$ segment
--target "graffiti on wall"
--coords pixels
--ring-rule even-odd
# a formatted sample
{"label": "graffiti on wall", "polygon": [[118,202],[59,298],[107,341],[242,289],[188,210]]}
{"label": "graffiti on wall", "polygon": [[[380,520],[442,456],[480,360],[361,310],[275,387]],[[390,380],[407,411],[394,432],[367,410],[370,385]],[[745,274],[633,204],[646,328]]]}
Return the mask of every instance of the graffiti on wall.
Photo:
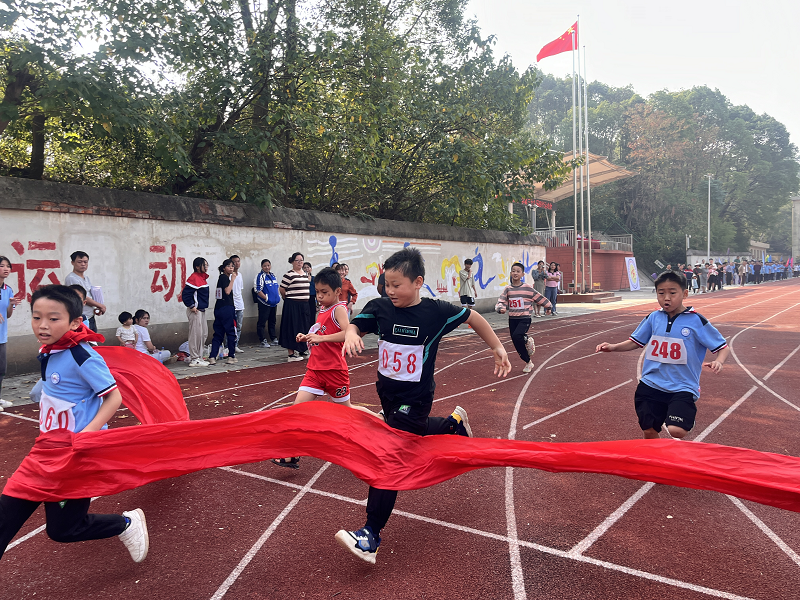
{"label": "graffiti on wall", "polygon": [[31,300],[31,295],[40,285],[61,283],[55,269],[60,269],[62,263],[55,253],[57,247],[55,242],[28,241],[26,245],[17,240],[10,244],[19,259],[26,258],[15,264],[13,255],[9,257],[12,261],[11,276],[17,276],[16,286],[10,286],[16,290],[15,298]]}
{"label": "graffiti on wall", "polygon": [[[166,260],[149,262],[149,269],[154,272],[150,288],[153,294],[166,291],[163,297],[165,302],[169,302],[173,297],[180,303],[181,299],[181,294],[187,278],[185,257],[177,256],[175,244],[171,244]],[[168,252],[165,245],[151,245],[148,250],[152,254],[164,254]],[[176,283],[178,269],[180,269],[179,279]]]}

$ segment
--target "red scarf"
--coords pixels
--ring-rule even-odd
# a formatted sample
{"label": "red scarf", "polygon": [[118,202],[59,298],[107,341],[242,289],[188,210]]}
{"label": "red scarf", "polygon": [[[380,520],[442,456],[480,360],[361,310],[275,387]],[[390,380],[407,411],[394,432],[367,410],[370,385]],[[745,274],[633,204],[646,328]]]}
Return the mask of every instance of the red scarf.
{"label": "red scarf", "polygon": [[83,342],[94,342],[101,343],[105,342],[104,336],[92,331],[82,322],[77,330],[71,330],[67,332],[58,340],[54,344],[43,345],[40,349],[40,353],[48,354],[55,350],[64,350],[78,345]]}

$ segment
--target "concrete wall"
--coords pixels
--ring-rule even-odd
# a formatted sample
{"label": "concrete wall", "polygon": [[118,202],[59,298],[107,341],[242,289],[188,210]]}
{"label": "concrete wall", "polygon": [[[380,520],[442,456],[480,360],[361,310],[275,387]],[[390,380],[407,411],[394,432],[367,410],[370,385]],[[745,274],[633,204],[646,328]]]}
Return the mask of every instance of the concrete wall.
{"label": "concrete wall", "polygon": [[[420,249],[426,261],[425,296],[458,301],[457,271],[465,258],[473,258],[479,309],[490,310],[508,279],[511,264],[517,260],[530,267],[545,258],[545,249],[540,238],[507,233],[379,220],[360,220],[311,211],[283,209],[269,210],[250,205],[161,196],[0,177],[0,219],[3,234],[0,240],[0,254],[10,257],[14,269],[6,283],[27,298],[39,284],[61,282],[71,270],[69,255],[79,249],[91,255],[88,274],[93,284],[101,286],[109,313],[98,319],[98,328],[112,340],[119,312],[143,308],[151,313],[150,329],[154,344],[174,351],[187,337],[185,308],[180,301],[180,292],[196,255],[208,259],[212,281],[216,280],[216,266],[232,253],[241,256],[245,288],[244,341],[254,341],[257,310],[248,293],[263,258],[269,258],[278,277],[289,269],[288,258],[293,251],[303,252],[315,271],[336,261],[349,263],[351,280],[359,294],[356,310],[378,295],[375,285],[383,260],[408,244]],[[37,343],[30,330],[30,307],[24,302],[9,321],[9,374],[36,370]]]}

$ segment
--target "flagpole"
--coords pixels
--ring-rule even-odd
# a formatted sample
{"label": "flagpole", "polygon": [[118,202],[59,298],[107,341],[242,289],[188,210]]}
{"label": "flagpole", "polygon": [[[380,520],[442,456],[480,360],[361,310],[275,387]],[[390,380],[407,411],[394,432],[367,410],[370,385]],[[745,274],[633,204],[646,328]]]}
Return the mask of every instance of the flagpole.
{"label": "flagpole", "polygon": [[[578,266],[577,247],[577,170],[573,168],[573,201],[574,211],[573,228],[574,242],[573,275],[573,293],[578,294],[577,287],[578,282],[577,273]],[[573,160],[577,159],[576,120],[576,92],[575,69],[575,54],[576,44],[575,33],[573,30],[572,35],[572,59],[573,64],[572,83],[572,100],[573,108],[572,112],[573,128]]]}
{"label": "flagpole", "polygon": [[[580,219],[581,241],[581,258],[580,262],[581,278],[581,293],[586,293],[585,278],[585,237],[584,214],[584,165],[581,163],[579,176],[580,184]],[[583,96],[581,82],[581,59],[580,50],[577,48],[577,96],[578,118],[578,149],[579,153],[583,158],[583,134],[582,111]],[[580,19],[578,15],[578,31],[580,31]]]}
{"label": "flagpole", "polygon": [[588,236],[590,244],[588,253],[589,259],[589,272],[590,292],[594,292],[593,279],[592,248],[591,194],[590,189],[590,173],[589,142],[588,109],[588,82],[586,74],[585,44],[583,48],[584,54],[584,85],[585,129],[586,170],[587,207],[588,219]]}

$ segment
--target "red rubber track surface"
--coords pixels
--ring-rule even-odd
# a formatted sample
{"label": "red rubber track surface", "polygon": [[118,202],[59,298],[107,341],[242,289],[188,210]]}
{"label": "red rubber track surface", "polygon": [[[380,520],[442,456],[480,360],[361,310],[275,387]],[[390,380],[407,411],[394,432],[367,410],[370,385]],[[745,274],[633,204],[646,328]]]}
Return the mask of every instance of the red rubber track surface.
{"label": "red rubber track surface", "polygon": [[[297,472],[267,462],[203,471],[94,501],[93,512],[118,512],[139,506],[145,510],[150,532],[150,555],[136,566],[117,539],[63,545],[50,541],[42,530],[45,515],[40,507],[0,561],[2,598],[250,599],[295,598],[501,598],[604,599],[725,598],[796,599],[800,570],[800,515],[716,494],[590,474],[556,474],[524,469],[482,469],[428,489],[401,493],[373,567],[344,552],[332,539],[337,529],[362,527],[367,487],[344,469],[306,456]],[[476,336],[447,338],[439,350],[435,415],[447,415],[457,403],[467,409],[474,435],[560,442],[639,438],[633,402],[640,352],[593,355],[597,342],[625,340],[642,318],[658,306],[654,304],[565,319],[534,319],[536,370],[526,376],[504,329],[498,332],[510,352],[514,371],[506,380],[493,379],[490,353]],[[719,375],[704,371],[696,425],[689,438],[799,456],[800,383],[800,280],[692,297],[688,300],[728,338],[734,352]],[[290,402],[305,370],[302,362],[180,380],[193,419],[203,419],[280,406]],[[38,434],[35,405],[0,413],[0,476],[10,476]],[[353,402],[377,409],[374,350],[350,362]],[[123,409],[110,426],[136,425]]]}

